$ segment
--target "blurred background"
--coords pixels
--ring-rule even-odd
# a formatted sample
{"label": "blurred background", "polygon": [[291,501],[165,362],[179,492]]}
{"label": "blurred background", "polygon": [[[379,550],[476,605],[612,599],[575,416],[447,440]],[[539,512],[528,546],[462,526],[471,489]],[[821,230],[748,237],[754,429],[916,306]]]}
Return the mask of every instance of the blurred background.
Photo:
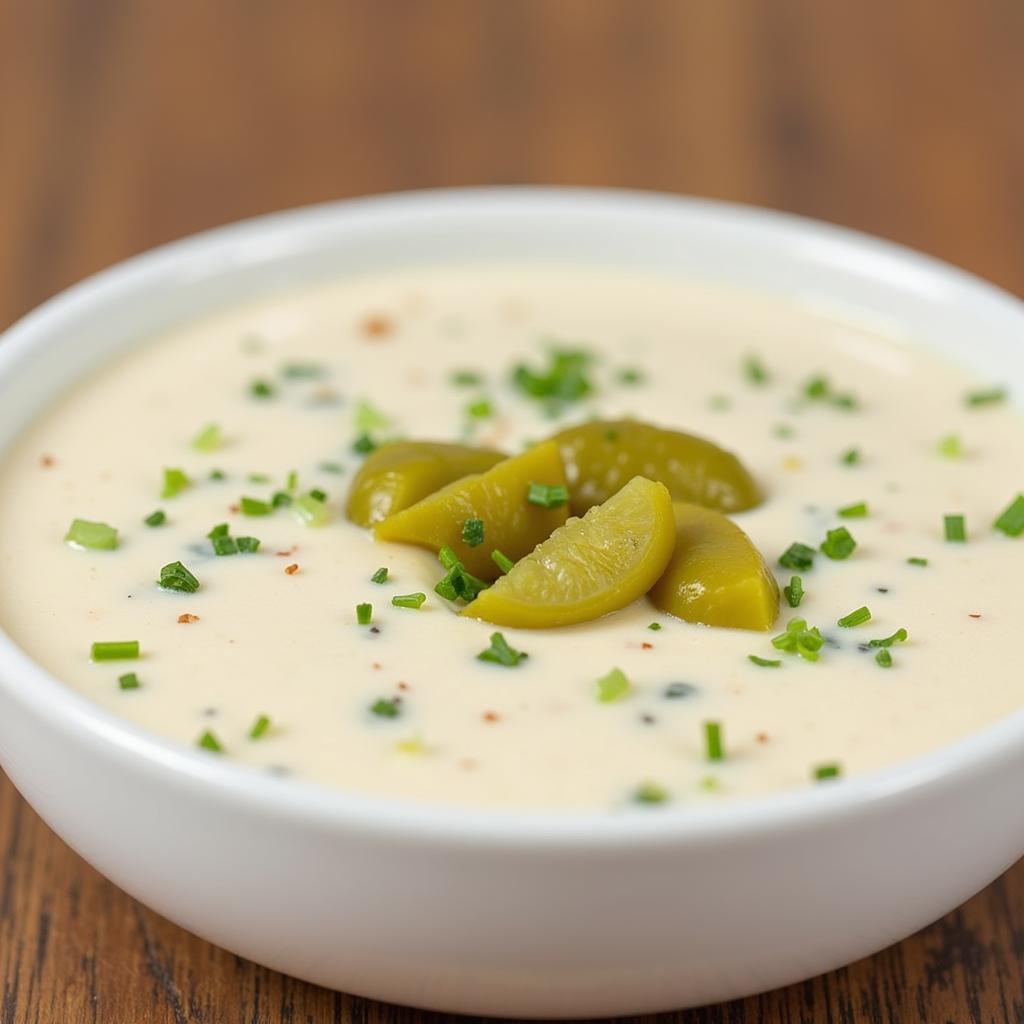
{"label": "blurred background", "polygon": [[[1024,0],[240,0],[0,0],[0,328],[75,280],[148,247],[215,225],[284,207],[389,190],[486,183],[566,183],[656,189],[761,204],[841,223],[921,248],[1024,294]],[[101,879],[52,836],[0,775],[0,1024],[25,1021],[283,1021],[432,1019],[303,986],[215,950],[141,908]],[[880,956],[795,989],[730,1006],[674,1015],[679,1022],[1024,1021],[1024,872],[1021,864],[962,910]]]}

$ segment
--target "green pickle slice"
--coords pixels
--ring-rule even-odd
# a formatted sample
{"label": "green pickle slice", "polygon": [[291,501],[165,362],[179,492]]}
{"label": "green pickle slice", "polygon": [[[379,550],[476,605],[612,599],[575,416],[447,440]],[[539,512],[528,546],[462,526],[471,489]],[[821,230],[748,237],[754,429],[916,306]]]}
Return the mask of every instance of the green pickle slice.
{"label": "green pickle slice", "polygon": [[590,507],[604,502],[635,476],[640,475],[665,484],[674,501],[684,501],[727,512],[734,512],[752,508],[761,502],[762,495],[756,482],[737,457],[709,441],[682,432],[661,428],[635,420],[595,420],[561,431],[551,439],[559,444],[571,492],[571,513],[582,516]]}
{"label": "green pickle slice", "polygon": [[665,572],[650,591],[649,598],[659,609],[689,622],[711,626],[764,631],[772,627],[778,614],[780,597],[778,585],[763,557],[746,534],[721,512],[675,501],[676,546]]}

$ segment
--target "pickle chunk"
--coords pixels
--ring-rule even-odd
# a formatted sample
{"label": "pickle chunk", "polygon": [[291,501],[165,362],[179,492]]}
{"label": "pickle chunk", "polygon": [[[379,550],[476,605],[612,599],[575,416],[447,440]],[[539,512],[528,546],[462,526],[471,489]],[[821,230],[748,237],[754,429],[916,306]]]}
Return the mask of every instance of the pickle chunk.
{"label": "pickle chunk", "polygon": [[349,519],[358,525],[367,527],[414,504],[448,484],[465,476],[484,472],[506,457],[501,452],[465,445],[435,442],[402,441],[383,445],[368,456],[354,479],[349,495],[346,512]]}
{"label": "pickle chunk", "polygon": [[572,494],[571,513],[580,516],[589,508],[605,501],[637,474],[659,481],[667,487],[673,499],[730,512],[745,510],[760,503],[762,497],[756,482],[735,456],[707,440],[677,431],[660,428],[634,420],[591,421],[558,433],[552,439],[559,444]]}
{"label": "pickle chunk", "polygon": [[686,621],[712,626],[756,630],[770,630],[778,614],[780,595],[778,585],[760,553],[742,530],[720,512],[677,501],[674,505],[676,536],[675,551],[664,573],[648,595],[658,608]]}
{"label": "pickle chunk", "polygon": [[[486,472],[456,481],[409,507],[377,523],[374,530],[377,540],[410,543],[437,551],[446,546],[452,548],[470,573],[486,580],[493,580],[500,573],[490,553],[496,549],[514,561],[528,553],[566,521],[568,514],[567,502],[551,507],[529,501],[532,483],[554,488],[565,488],[565,474],[557,444],[545,441],[516,457],[505,459]],[[466,520],[479,520],[482,524],[482,537],[466,535],[475,542],[472,546],[463,538]]]}
{"label": "pickle chunk", "polygon": [[460,613],[498,625],[525,628],[553,627],[588,621],[625,607],[646,593],[667,566],[675,544],[676,530],[671,499],[665,485],[637,476],[605,503],[590,510],[582,519],[571,519]]}

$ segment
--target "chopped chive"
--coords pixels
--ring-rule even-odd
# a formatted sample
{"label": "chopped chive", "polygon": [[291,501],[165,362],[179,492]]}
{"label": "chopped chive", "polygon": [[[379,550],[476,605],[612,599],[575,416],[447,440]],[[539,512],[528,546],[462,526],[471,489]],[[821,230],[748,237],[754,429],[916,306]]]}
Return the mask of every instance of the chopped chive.
{"label": "chopped chive", "polygon": [[161,493],[161,497],[166,499],[176,496],[188,487],[191,482],[188,476],[180,468],[164,468],[163,473],[163,485]]}
{"label": "chopped chive", "polygon": [[209,474],[208,479],[212,481],[222,481],[227,478],[227,474],[222,469],[213,469]]}
{"label": "chopped chive", "polygon": [[944,516],[944,528],[945,540],[948,542],[965,542],[967,538],[966,536],[965,517],[959,514],[950,514]]}
{"label": "chopped chive", "polygon": [[698,688],[692,684],[680,681],[671,682],[664,688],[663,693],[664,698],[671,700],[684,699],[692,696],[698,692]]}
{"label": "chopped chive", "polygon": [[823,781],[837,778],[841,776],[841,766],[837,763],[826,763],[815,767],[812,774],[815,781]]}
{"label": "chopped chive", "polygon": [[804,596],[804,591],[802,583],[802,577],[793,575],[788,585],[783,588],[783,593],[790,607],[794,608],[799,607]]}
{"label": "chopped chive", "polygon": [[624,386],[636,386],[645,382],[645,374],[639,368],[633,367],[624,367],[617,372],[616,377],[617,382]]}
{"label": "chopped chive", "polygon": [[314,488],[309,491],[309,497],[319,502],[324,503],[328,500],[328,493],[318,488]]}
{"label": "chopped chive", "polygon": [[383,584],[388,580],[389,571],[387,567],[381,567],[373,573],[369,580],[376,584]]}
{"label": "chopped chive", "polygon": [[91,646],[91,657],[93,661],[129,660],[136,659],[140,656],[140,646],[139,641],[119,641],[115,642],[94,642]]}
{"label": "chopped chive", "polygon": [[271,498],[271,504],[274,509],[291,506],[294,500],[292,495],[286,491],[275,491]]}
{"label": "chopped chive", "polygon": [[713,394],[709,400],[709,405],[712,410],[722,412],[729,410],[732,404],[731,400],[727,395],[721,394]]}
{"label": "chopped chive", "polygon": [[211,452],[220,448],[223,443],[223,438],[221,429],[219,425],[215,423],[210,423],[201,430],[194,438],[191,442],[193,449],[204,452]]}
{"label": "chopped chive", "polygon": [[869,509],[866,502],[861,501],[839,508],[837,511],[838,516],[842,518],[863,518],[869,516]]}
{"label": "chopped chive", "polygon": [[147,516],[146,516],[143,521],[148,527],[158,527],[166,522],[166,513],[162,510],[156,510]]}
{"label": "chopped chive", "polygon": [[238,553],[238,545],[235,539],[227,535],[218,535],[210,538],[212,547],[215,555],[220,556],[226,556],[233,555]]}
{"label": "chopped chive", "polygon": [[295,362],[282,365],[280,372],[282,377],[292,380],[313,379],[321,378],[325,373],[325,368],[320,364],[309,362]]}
{"label": "chopped chive", "polygon": [[377,443],[365,432],[358,435],[353,442],[351,446],[353,452],[357,454],[368,455],[376,449]]}
{"label": "chopped chive", "polygon": [[158,584],[163,589],[186,593],[195,593],[200,587],[200,583],[193,573],[179,561],[175,561],[166,565],[161,568]]}
{"label": "chopped chive", "polygon": [[461,563],[457,555],[451,547],[446,545],[441,547],[438,553],[438,558],[442,565],[446,570],[450,570],[458,566],[461,567]]}
{"label": "chopped chive", "polygon": [[228,523],[222,523],[214,526],[207,534],[207,538],[212,540],[220,537],[224,537],[228,535],[230,531]]}
{"label": "chopped chive", "polygon": [[561,484],[550,485],[531,481],[528,488],[527,499],[529,503],[548,508],[560,507],[568,502],[569,495],[567,487]]}
{"label": "chopped chive", "polygon": [[237,548],[240,553],[256,553],[260,546],[260,540],[250,536],[241,536],[236,539]]}
{"label": "chopped chive", "polygon": [[876,652],[875,659],[878,666],[884,668],[891,668],[893,661],[890,650],[886,648],[882,648]]}
{"label": "chopped chive", "polygon": [[656,783],[647,781],[637,786],[632,795],[632,802],[642,805],[656,805],[666,803],[669,799],[669,795],[666,789]]}
{"label": "chopped chive", "polygon": [[311,493],[296,499],[291,506],[293,515],[306,526],[315,527],[324,525],[330,518],[330,511],[324,501],[320,500]]}
{"label": "chopped chive", "polygon": [[115,550],[118,545],[118,530],[105,523],[74,519],[71,524],[64,538],[65,542],[72,546],[80,549],[103,550]]}
{"label": "chopped chive", "polygon": [[372,604],[368,603],[360,603],[356,605],[356,611],[357,623],[360,625],[367,625],[371,623],[372,617]]}
{"label": "chopped chive", "polygon": [[566,405],[580,400],[592,392],[593,386],[588,376],[594,357],[582,350],[554,349],[550,353],[548,366],[539,372],[523,364],[515,366],[512,373],[512,383],[523,394],[541,401],[550,413],[558,415]]}
{"label": "chopped chive", "polygon": [[815,399],[823,398],[828,394],[829,386],[827,379],[821,376],[816,376],[808,381],[805,385],[803,391],[804,397]]}
{"label": "chopped chive", "polygon": [[481,652],[477,656],[478,660],[501,665],[507,667],[515,667],[529,656],[524,652],[518,651],[511,647],[500,632],[491,633],[490,642],[490,647]]}
{"label": "chopped chive", "polygon": [[827,531],[826,539],[822,542],[820,549],[827,557],[833,560],[846,560],[856,548],[857,543],[845,526],[837,528]]}
{"label": "chopped chive", "polygon": [[938,453],[945,458],[954,459],[961,458],[964,454],[962,442],[958,435],[948,435],[939,440],[936,446]]}
{"label": "chopped chive", "polygon": [[491,585],[476,577],[467,571],[452,549],[443,545],[438,555],[441,564],[447,570],[446,574],[434,587],[435,592],[444,599],[451,601],[462,600],[468,603],[476,598],[480,591],[487,588]]}
{"label": "chopped chive", "polygon": [[706,759],[710,761],[720,761],[724,759],[724,752],[721,723],[714,721],[705,721],[703,724],[705,743]]}
{"label": "chopped chive", "polygon": [[514,563],[498,549],[494,549],[491,553],[491,557],[502,573],[507,574],[513,568]]}
{"label": "chopped chive", "polygon": [[994,523],[994,528],[1009,537],[1015,538],[1024,534],[1024,493],[1020,493],[1000,515]]}
{"label": "chopped chive", "polygon": [[487,398],[481,398],[467,404],[465,408],[465,412],[470,418],[477,419],[491,418],[494,414],[493,404]]}
{"label": "chopped chive", "polygon": [[484,521],[475,517],[464,520],[462,527],[462,541],[471,547],[475,547],[483,542],[485,534]]}
{"label": "chopped chive", "polygon": [[260,399],[268,399],[274,396],[275,392],[275,386],[265,379],[258,379],[251,382],[249,389],[250,396]]}
{"label": "chopped chive", "polygon": [[270,475],[262,472],[251,472],[245,475],[248,482],[259,484],[265,484],[271,481]]}
{"label": "chopped chive", "polygon": [[423,605],[426,600],[426,594],[421,592],[402,595],[396,595],[392,597],[392,605],[399,607],[418,609]]}
{"label": "chopped chive", "polygon": [[779,565],[785,568],[807,570],[813,567],[814,558],[816,553],[814,549],[800,542],[793,542],[779,558]]}
{"label": "chopped chive", "polygon": [[907,563],[911,565],[922,567],[928,566],[929,563],[927,558],[919,557],[907,557]]}
{"label": "chopped chive", "polygon": [[396,698],[380,698],[371,705],[369,710],[373,714],[385,718],[398,718],[401,712],[400,706]]}
{"label": "chopped chive", "polygon": [[776,668],[781,667],[782,663],[781,660],[766,659],[752,654],[748,656],[748,660],[756,666],[768,668]]}
{"label": "chopped chive", "polygon": [[813,401],[822,401],[844,410],[852,410],[858,408],[859,404],[858,399],[852,394],[834,391],[828,379],[823,376],[816,376],[808,381],[803,390],[804,397]]}
{"label": "chopped chive", "polygon": [[815,662],[819,659],[821,649],[824,644],[824,639],[817,628],[808,626],[805,619],[792,619],[787,624],[786,631],[772,639],[771,644],[778,650],[796,655],[808,661]]}
{"label": "chopped chive", "polygon": [[863,606],[846,615],[841,617],[837,620],[837,625],[846,628],[851,628],[870,621],[872,616],[870,611],[866,606]]}
{"label": "chopped chive", "polygon": [[286,480],[286,491],[293,491],[297,490],[298,484],[298,471],[293,470],[288,473]]}
{"label": "chopped chive", "polygon": [[240,509],[242,514],[248,516],[263,516],[271,514],[273,510],[272,505],[265,501],[244,496],[240,500]]}
{"label": "chopped chive", "polygon": [[212,731],[205,730],[197,740],[197,746],[208,751],[216,753],[222,753],[224,748],[218,739]]}
{"label": "chopped chive", "polygon": [[471,387],[480,386],[483,382],[482,376],[477,372],[470,370],[455,370],[450,375],[450,382],[457,387]]}
{"label": "chopped chive", "polygon": [[995,387],[987,389],[981,390],[968,393],[965,397],[965,402],[968,407],[977,407],[988,406],[1004,402],[1008,398],[1008,393],[1006,389],[1002,387]]}
{"label": "chopped chive", "polygon": [[131,690],[140,688],[141,684],[136,673],[132,672],[121,675],[118,680],[120,690]]}
{"label": "chopped chive", "polygon": [[845,465],[850,466],[860,464],[862,457],[860,450],[855,447],[847,450],[840,456],[840,462]]}
{"label": "chopped chive", "polygon": [[900,628],[890,636],[886,638],[870,640],[868,643],[871,648],[887,648],[896,643],[900,643],[905,642],[908,638],[908,631],[904,628]]}
{"label": "chopped chive", "polygon": [[360,399],[356,404],[354,412],[354,429],[358,434],[371,435],[386,431],[391,428],[390,417],[365,399]]}
{"label": "chopped chive", "polygon": [[326,461],[319,463],[317,468],[322,472],[338,475],[345,473],[344,466],[336,462]]}
{"label": "chopped chive", "polygon": [[627,676],[617,667],[610,670],[607,674],[596,681],[596,692],[597,700],[602,703],[611,703],[623,699],[633,690]]}
{"label": "chopped chive", "polygon": [[654,621],[649,624],[646,628],[652,631],[658,631],[662,630],[663,626],[660,622]]}
{"label": "chopped chive", "polygon": [[271,725],[271,720],[267,715],[261,714],[256,719],[249,731],[249,738],[253,740],[258,740],[267,733]]}
{"label": "chopped chive", "polygon": [[743,361],[743,372],[745,377],[748,382],[756,386],[762,386],[768,383],[770,379],[768,372],[759,357],[755,355],[747,355]]}
{"label": "chopped chive", "polygon": [[792,439],[795,435],[795,430],[790,424],[784,423],[779,423],[774,426],[773,431],[773,435],[780,439]]}

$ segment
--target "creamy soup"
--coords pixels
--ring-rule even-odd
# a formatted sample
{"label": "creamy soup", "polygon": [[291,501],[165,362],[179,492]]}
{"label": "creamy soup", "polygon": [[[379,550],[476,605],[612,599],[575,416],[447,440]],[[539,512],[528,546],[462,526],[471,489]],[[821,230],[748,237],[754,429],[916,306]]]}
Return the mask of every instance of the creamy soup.
{"label": "creamy soup", "polygon": [[[656,276],[552,266],[420,270],[356,278],[261,300],[191,324],[137,348],[75,387],[29,429],[0,464],[0,624],[35,660],[80,693],[147,729],[221,757],[356,792],[433,802],[543,808],[623,808],[639,804],[692,805],[801,786],[877,769],[960,738],[1021,706],[1020,610],[1024,605],[1024,545],[1011,516],[993,525],[1024,487],[1024,422],[1001,391],[906,343],[783,301]],[[344,518],[346,491],[368,448],[390,438],[473,441],[514,454],[565,425],[594,417],[631,416],[705,436],[737,454],[765,491],[763,505],[735,516],[785,586],[799,576],[804,596],[783,598],[776,627],[765,633],[691,625],[656,611],[645,599],[595,622],[547,630],[500,630],[509,646],[529,656],[512,667],[479,660],[496,627],[460,616],[432,589],[445,572],[428,550],[380,542]],[[590,394],[552,411],[509,380],[514,365],[546,366],[552,347],[586,352]],[[771,644],[796,616],[820,630],[825,643],[816,662]],[[117,548],[102,551],[64,541],[74,518],[117,528]],[[160,568],[180,560],[200,584],[193,594],[158,587]],[[218,557],[207,534],[220,524],[258,549]],[[93,660],[92,644],[137,640],[137,660]],[[841,525],[857,543],[849,557],[829,558],[819,547]],[[294,498],[326,495],[322,525],[304,523]],[[597,682],[617,667],[630,685],[613,700],[598,700]],[[818,552],[809,568],[778,563],[795,541]],[[393,596],[426,593],[419,608],[392,605]],[[709,751],[709,722],[722,746]]]}

